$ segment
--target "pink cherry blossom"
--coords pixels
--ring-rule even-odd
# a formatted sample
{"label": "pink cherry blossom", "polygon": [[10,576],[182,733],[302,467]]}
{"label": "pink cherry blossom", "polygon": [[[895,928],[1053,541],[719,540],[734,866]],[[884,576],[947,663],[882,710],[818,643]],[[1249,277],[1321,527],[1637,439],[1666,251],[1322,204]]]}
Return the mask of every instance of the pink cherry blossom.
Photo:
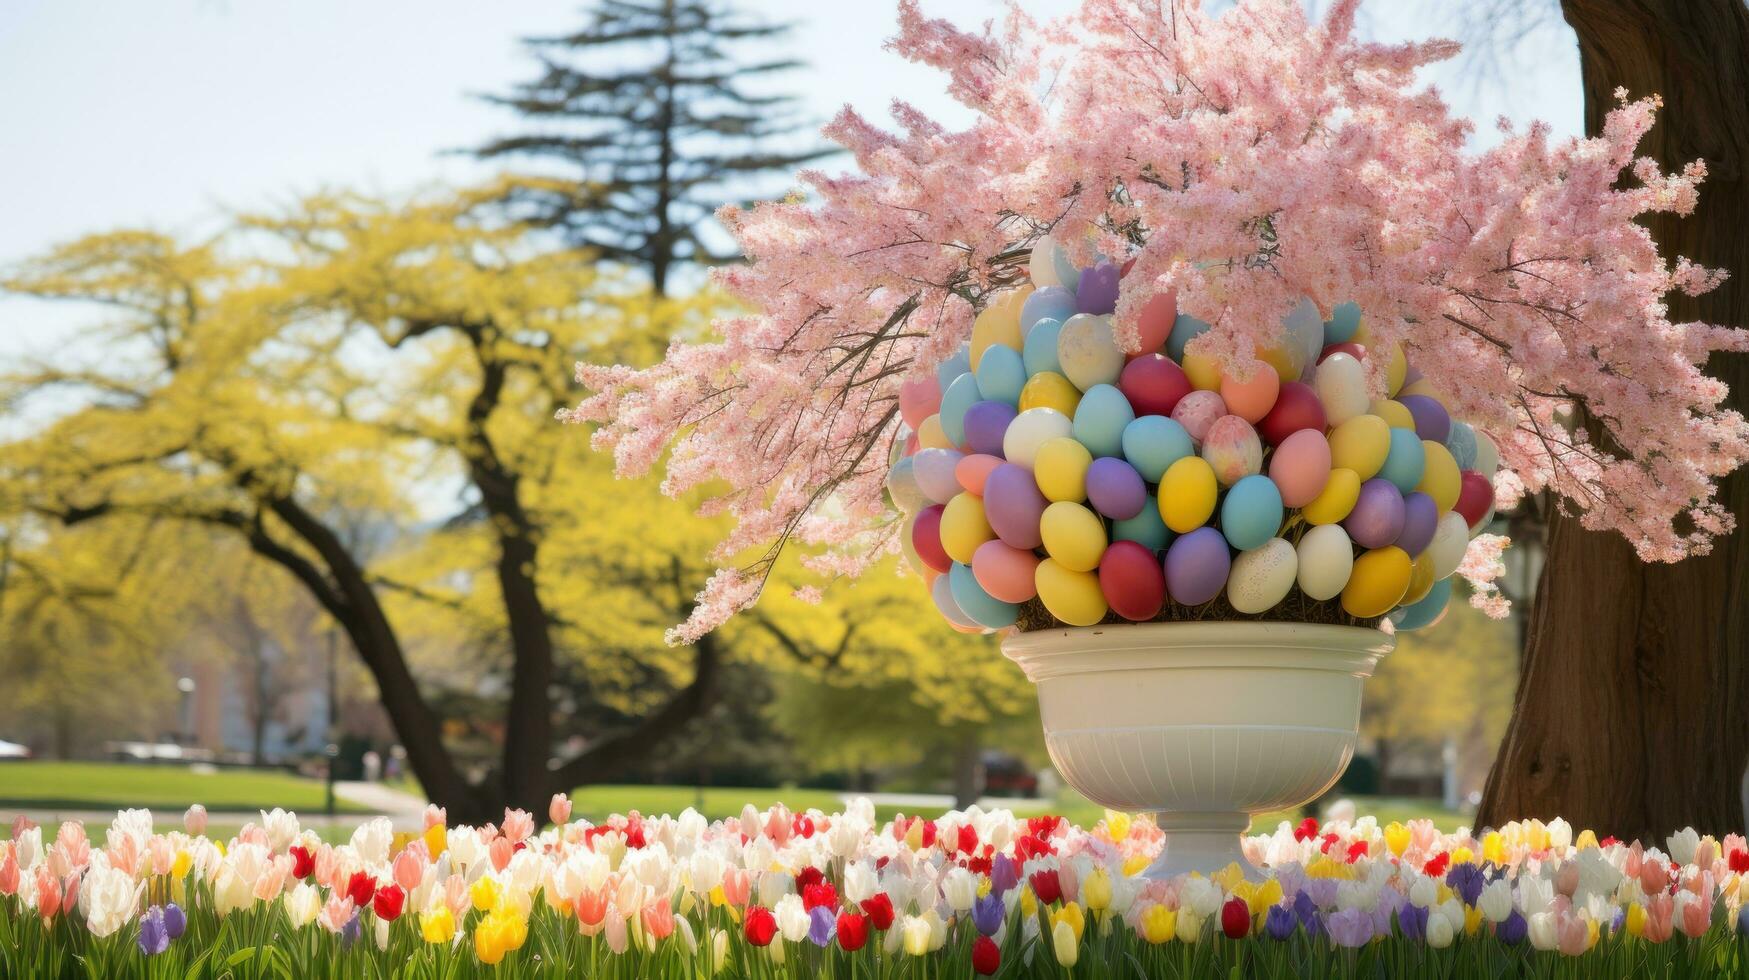
{"label": "pink cherry blossom", "polygon": [[[1671,561],[1707,550],[1735,521],[1716,497],[1717,480],[1749,459],[1749,423],[1721,405],[1727,388],[1703,371],[1710,352],[1749,350],[1749,331],[1667,318],[1666,295],[1712,289],[1725,275],[1661,253],[1638,217],[1695,208],[1704,162],[1667,174],[1635,152],[1661,103],[1654,95],[1620,103],[1596,138],[1553,141],[1545,125],[1511,132],[1492,150],[1467,149],[1471,126],[1415,80],[1415,69],[1456,52],[1450,41],[1385,46],[1353,37],[1357,0],[1340,0],[1315,24],[1296,0],[1244,0],[1217,17],[1184,0],[1089,0],[1064,20],[1039,25],[1019,12],[973,33],[924,15],[917,0],[901,0],[894,52],[944,72],[950,94],[977,114],[967,129],[950,129],[901,101],[889,131],[848,107],[825,129],[855,160],[852,173],[803,172],[804,195],[720,215],[751,261],[714,275],[743,311],[715,323],[715,339],[679,341],[650,369],[579,365],[578,378],[594,392],[563,418],[596,425],[593,439],[628,477],[666,466],[666,493],[703,496],[702,512],[736,521],[713,556],[722,566],[671,641],[691,641],[755,601],[785,542],[801,544],[804,565],[825,578],[857,575],[897,548],[898,522],[882,492],[891,448],[906,437],[898,410],[901,385],[922,378],[969,337],[974,316],[997,292],[1023,281],[1030,246],[1047,231],[1082,265],[1098,254],[1131,260],[1115,318],[1120,342],[1137,347],[1139,310],[1154,293],[1175,288],[1180,309],[1216,325],[1190,347],[1246,374],[1292,307],[1307,296],[1325,313],[1351,299],[1365,311],[1372,344],[1400,346],[1452,409],[1500,447],[1500,504],[1547,489],[1592,528],[1620,530],[1644,560]],[[1464,573],[1477,573],[1481,605],[1498,613],[1505,603],[1489,585],[1501,542],[1478,537]],[[1602,426],[1608,441],[1594,441],[1573,420],[1579,411]],[[1383,392],[1383,358],[1373,358],[1374,388]]]}

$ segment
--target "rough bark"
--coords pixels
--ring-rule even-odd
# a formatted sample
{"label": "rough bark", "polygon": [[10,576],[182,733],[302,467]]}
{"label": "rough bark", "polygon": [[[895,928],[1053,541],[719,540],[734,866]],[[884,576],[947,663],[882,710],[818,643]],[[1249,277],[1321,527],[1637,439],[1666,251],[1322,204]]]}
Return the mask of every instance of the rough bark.
{"label": "rough bark", "polygon": [[[1498,825],[1513,818],[1564,816],[1575,825],[1622,837],[1658,840],[1683,825],[1720,835],[1746,826],[1739,791],[1749,753],[1749,501],[1749,476],[1739,472],[1721,482],[1721,497],[1738,517],[1740,529],[1707,554],[1674,564],[1641,564],[1618,534],[1584,530],[1574,515],[1553,514],[1548,531],[1548,555],[1531,620],[1514,716],[1488,782],[1477,825]],[[1660,216],[1646,223],[1667,256],[1683,255],[1734,274],[1723,288],[1701,297],[1670,296],[1671,318],[1738,326],[1749,324],[1749,45],[1749,6],[1742,0],[1563,0],[1563,13],[1577,33],[1583,73],[1587,132],[1597,133],[1619,85],[1633,96],[1660,93],[1666,104],[1642,151],[1670,170],[1702,157],[1710,169],[1696,214],[1685,219]],[[1731,386],[1733,408],[1749,406],[1749,355],[1716,355],[1708,370]]]}

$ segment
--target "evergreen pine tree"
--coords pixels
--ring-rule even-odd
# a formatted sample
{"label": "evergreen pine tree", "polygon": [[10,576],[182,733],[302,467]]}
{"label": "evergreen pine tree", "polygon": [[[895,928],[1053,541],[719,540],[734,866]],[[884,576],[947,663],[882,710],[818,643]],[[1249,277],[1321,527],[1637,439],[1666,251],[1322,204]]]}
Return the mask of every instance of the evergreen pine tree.
{"label": "evergreen pine tree", "polygon": [[519,216],[560,232],[570,243],[596,249],[602,256],[646,269],[656,290],[664,293],[676,263],[718,263],[733,256],[710,246],[701,234],[721,201],[759,189],[757,180],[823,155],[824,151],[797,147],[793,96],[748,92],[745,80],[797,67],[794,59],[756,60],[740,57],[743,46],[783,36],[789,26],[757,21],[716,0],[599,0],[578,33],[525,41],[544,69],[538,78],[490,101],[510,107],[534,125],[532,132],[496,140],[474,151],[480,158],[534,158],[558,166],[514,183],[509,200]]}

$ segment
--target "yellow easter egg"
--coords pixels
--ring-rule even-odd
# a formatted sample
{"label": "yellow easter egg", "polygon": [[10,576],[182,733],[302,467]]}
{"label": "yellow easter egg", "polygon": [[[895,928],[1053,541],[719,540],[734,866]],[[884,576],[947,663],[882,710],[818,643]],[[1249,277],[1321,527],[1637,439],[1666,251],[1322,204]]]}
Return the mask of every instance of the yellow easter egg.
{"label": "yellow easter egg", "polygon": [[995,537],[987,518],[982,498],[969,493],[960,493],[948,501],[941,515],[939,532],[943,548],[954,561],[969,565],[979,546]]}
{"label": "yellow easter egg", "polygon": [[970,346],[970,362],[974,372],[979,365],[983,352],[992,345],[1001,344],[1017,351],[1023,348],[1023,340],[1020,328],[1020,315],[1025,296],[1032,292],[1029,285],[1023,290],[1011,290],[1004,293],[978,314],[974,322]]}
{"label": "yellow easter egg", "polygon": [[1220,362],[1211,357],[1196,354],[1186,353],[1181,366],[1194,389],[1201,390],[1218,391],[1222,378]]}
{"label": "yellow easter egg", "polygon": [[1329,433],[1332,467],[1353,470],[1363,482],[1376,475],[1385,463],[1390,447],[1390,428],[1383,418],[1368,414],[1352,417],[1335,428]]}
{"label": "yellow easter egg", "polygon": [[1390,428],[1408,429],[1412,431],[1415,427],[1413,416],[1406,407],[1399,402],[1389,399],[1376,399],[1371,402],[1369,412],[1384,419]]}
{"label": "yellow easter egg", "polygon": [[1053,558],[1047,558],[1039,563],[1035,572],[1035,584],[1039,598],[1047,610],[1057,619],[1071,626],[1090,626],[1098,624],[1106,615],[1108,606],[1095,572],[1069,570]]}
{"label": "yellow easter egg", "polygon": [[1415,489],[1426,494],[1433,499],[1441,515],[1450,511],[1458,499],[1461,489],[1461,471],[1455,459],[1445,445],[1431,440],[1422,440],[1425,456],[1425,463],[1422,477]]}
{"label": "yellow easter egg", "polygon": [[1436,581],[1433,574],[1433,564],[1430,558],[1424,554],[1421,558],[1412,561],[1412,570],[1406,592],[1396,605],[1404,606],[1414,604],[1427,596]]}
{"label": "yellow easter egg", "polygon": [[1086,474],[1093,461],[1092,455],[1082,443],[1071,437],[1059,437],[1047,441],[1040,446],[1034,462],[1034,476],[1040,490],[1048,500],[1078,503],[1086,499]]}
{"label": "yellow easter egg", "polygon": [[1081,398],[1081,392],[1063,375],[1056,372],[1045,371],[1034,375],[1024,384],[1018,399],[1018,409],[1021,413],[1034,408],[1051,408],[1072,419]]}
{"label": "yellow easter egg", "polygon": [[1333,469],[1323,489],[1316,498],[1302,508],[1300,514],[1309,524],[1317,525],[1335,524],[1346,518],[1357,503],[1362,482],[1352,469]]}
{"label": "yellow easter egg", "polygon": [[1063,567],[1071,571],[1090,572],[1097,567],[1107,545],[1107,536],[1103,522],[1092,510],[1078,503],[1059,501],[1047,506],[1040,520],[1040,533],[1045,551]]}
{"label": "yellow easter egg", "polygon": [[1167,526],[1177,533],[1187,533],[1205,525],[1215,510],[1218,491],[1218,481],[1212,466],[1199,456],[1182,457],[1170,465],[1161,478],[1158,494],[1158,506],[1163,519]]}
{"label": "yellow easter egg", "polygon": [[1299,378],[1304,367],[1303,363],[1297,360],[1295,354],[1284,346],[1274,346],[1257,352],[1258,359],[1274,368],[1281,379],[1290,380]]}
{"label": "yellow easter egg", "polygon": [[955,448],[943,429],[940,419],[939,414],[930,414],[920,425],[917,432],[920,448],[928,448],[951,449]]}
{"label": "yellow easter egg", "polygon": [[1341,594],[1341,606],[1349,615],[1362,619],[1382,616],[1400,603],[1408,588],[1413,571],[1413,564],[1406,552],[1394,546],[1366,551],[1356,559],[1348,583]]}
{"label": "yellow easter egg", "polygon": [[1392,344],[1389,351],[1389,359],[1386,371],[1387,381],[1387,389],[1392,396],[1397,395],[1404,384],[1407,372],[1407,365],[1406,356],[1399,344]]}
{"label": "yellow easter egg", "polygon": [[1352,336],[1349,338],[1350,342],[1358,344],[1364,348],[1370,349],[1371,343],[1370,331],[1363,313]]}

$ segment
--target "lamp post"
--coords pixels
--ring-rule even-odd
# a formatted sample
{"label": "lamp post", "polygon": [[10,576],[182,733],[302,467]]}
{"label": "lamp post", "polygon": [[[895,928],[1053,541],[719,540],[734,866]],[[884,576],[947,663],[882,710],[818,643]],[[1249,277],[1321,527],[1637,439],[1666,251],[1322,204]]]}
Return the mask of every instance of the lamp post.
{"label": "lamp post", "polygon": [[181,703],[181,741],[184,748],[193,744],[193,696],[196,689],[196,683],[192,677],[182,675],[177,682]]}
{"label": "lamp post", "polygon": [[327,655],[327,685],[328,707],[327,729],[324,750],[326,758],[326,788],[325,803],[327,816],[332,820],[336,814],[335,783],[335,767],[339,751],[338,737],[337,640],[336,632],[331,627],[327,633],[328,646]]}

